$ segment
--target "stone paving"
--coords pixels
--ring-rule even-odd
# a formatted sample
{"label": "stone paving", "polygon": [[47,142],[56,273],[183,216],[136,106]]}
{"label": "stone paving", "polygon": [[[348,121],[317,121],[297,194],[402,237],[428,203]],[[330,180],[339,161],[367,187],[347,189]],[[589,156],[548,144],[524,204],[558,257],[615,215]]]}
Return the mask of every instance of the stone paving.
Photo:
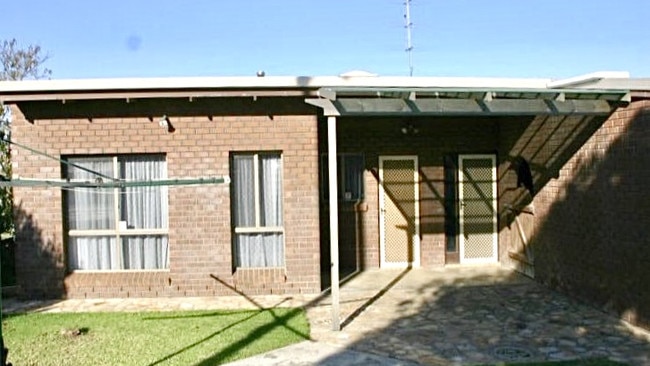
{"label": "stone paving", "polygon": [[[372,303],[362,308],[340,333],[327,331],[327,324],[313,324],[312,337],[318,341],[343,345],[351,349],[412,361],[425,365],[474,364],[484,363],[542,361],[603,357],[636,365],[650,365],[650,334],[590,307],[551,291],[525,277],[499,268],[458,267],[438,270],[420,269],[401,273],[393,272],[393,283],[387,282],[382,294],[373,298],[371,288],[381,282],[382,277],[391,276],[391,271],[366,272],[350,283],[351,289],[343,287],[341,298],[351,299],[342,293],[350,291]],[[330,323],[326,316],[316,316],[311,309],[310,319]]]}
{"label": "stone paving", "polygon": [[375,270],[359,273],[342,285],[340,294],[342,331],[331,331],[331,299],[327,296],[269,296],[246,298],[240,296],[208,298],[118,299],[69,300],[46,303],[5,301],[4,310],[8,312],[25,310],[50,312],[69,311],[119,311],[174,310],[305,306],[311,326],[311,336],[313,340],[237,363],[237,365],[360,365],[365,364],[388,365],[451,365],[558,360],[603,357],[637,366],[650,365],[650,333],[545,288],[529,279],[499,267],[458,267],[437,269]]}

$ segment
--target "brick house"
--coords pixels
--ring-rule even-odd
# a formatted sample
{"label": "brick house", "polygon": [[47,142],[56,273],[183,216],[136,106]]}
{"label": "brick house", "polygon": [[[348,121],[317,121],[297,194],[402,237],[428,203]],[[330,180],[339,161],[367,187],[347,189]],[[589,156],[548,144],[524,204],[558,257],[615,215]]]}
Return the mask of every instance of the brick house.
{"label": "brick house", "polygon": [[21,293],[28,297],[135,297],[232,295],[232,288],[247,294],[316,294],[343,276],[366,268],[498,264],[518,269],[544,283],[601,305],[636,323],[647,325],[650,319],[649,244],[643,228],[650,217],[647,187],[650,130],[644,124],[648,118],[650,82],[617,73],[598,73],[568,80],[518,79],[358,77],[252,77],[25,81],[0,83],[0,100],[12,107],[12,147],[17,277]]}

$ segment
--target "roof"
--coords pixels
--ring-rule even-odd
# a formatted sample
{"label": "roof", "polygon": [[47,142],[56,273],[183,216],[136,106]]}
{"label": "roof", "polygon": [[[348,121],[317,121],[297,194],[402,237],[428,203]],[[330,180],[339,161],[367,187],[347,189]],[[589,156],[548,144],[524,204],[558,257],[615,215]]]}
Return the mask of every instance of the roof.
{"label": "roof", "polygon": [[267,96],[306,96],[315,95],[319,89],[328,88],[463,88],[500,89],[555,89],[581,82],[614,78],[629,78],[629,74],[622,72],[601,72],[570,79],[556,81],[546,78],[484,78],[462,77],[412,77],[378,76],[354,73],[340,76],[318,76],[204,77],[134,78],[37,80],[14,81],[0,81],[0,102],[9,103],[32,100],[112,99],[133,98],[182,97]]}
{"label": "roof", "polygon": [[[627,72],[599,72],[562,80],[539,78],[408,77],[382,76],[366,73],[353,72],[339,76],[296,76],[206,77],[49,80],[13,81],[0,82],[0,103],[17,103],[29,101],[56,101],[100,99],[123,100],[153,98],[201,98],[236,97],[302,97],[308,104],[319,107],[326,116],[432,115],[602,115],[611,113],[614,107],[631,101],[630,86],[641,87],[649,83],[642,80],[639,85],[632,83]],[[616,81],[607,85],[608,80]]]}

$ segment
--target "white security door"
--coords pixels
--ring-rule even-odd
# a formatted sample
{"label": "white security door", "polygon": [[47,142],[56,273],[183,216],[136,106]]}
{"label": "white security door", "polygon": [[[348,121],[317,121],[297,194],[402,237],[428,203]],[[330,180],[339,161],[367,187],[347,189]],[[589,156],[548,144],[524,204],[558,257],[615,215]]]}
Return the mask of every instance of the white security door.
{"label": "white security door", "polygon": [[419,224],[418,164],[416,156],[380,156],[379,161],[380,185],[379,191],[380,215],[380,254],[382,267],[404,267],[420,265]]}
{"label": "white security door", "polygon": [[460,259],[461,263],[493,263],[498,261],[497,212],[496,157],[492,155],[459,155],[459,195]]}

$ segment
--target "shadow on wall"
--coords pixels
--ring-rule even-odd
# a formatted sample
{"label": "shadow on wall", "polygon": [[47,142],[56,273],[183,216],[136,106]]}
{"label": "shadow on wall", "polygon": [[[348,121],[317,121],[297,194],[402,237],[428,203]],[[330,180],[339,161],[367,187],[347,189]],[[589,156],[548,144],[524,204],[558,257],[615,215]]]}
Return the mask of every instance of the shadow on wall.
{"label": "shadow on wall", "polygon": [[14,220],[16,233],[15,250],[16,273],[18,289],[17,295],[24,298],[42,299],[53,298],[60,298],[65,295],[64,284],[65,270],[63,255],[55,244],[52,238],[45,238],[34,217],[24,210],[21,203],[14,207]]}
{"label": "shadow on wall", "polygon": [[605,123],[607,117],[571,115],[572,116],[538,116],[529,120],[523,119],[509,121],[501,125],[499,147],[501,158],[498,177],[499,187],[499,226],[502,262],[532,277],[536,277],[537,267],[535,253],[532,247],[531,238],[535,235],[540,219],[547,211],[548,206],[555,198],[548,198],[549,192],[557,192],[558,180],[561,170],[566,168],[572,159]]}
{"label": "shadow on wall", "polygon": [[[581,116],[541,116],[529,121],[523,120],[519,123],[510,123],[502,127],[502,136],[500,150],[505,152],[504,157],[505,161],[498,178],[499,182],[503,182],[504,176],[510,172],[521,173],[522,162],[526,163],[526,168],[530,169],[531,177],[525,177],[515,174],[517,181],[504,185],[499,196],[502,209],[506,203],[517,209],[521,209],[532,202],[532,198],[553,179],[559,178],[559,172],[571,158],[605,122],[605,117]],[[512,223],[512,219],[501,223],[501,228]]]}
{"label": "shadow on wall", "polygon": [[589,144],[592,149],[583,154],[578,154],[568,166],[574,176],[559,188],[562,199],[556,199],[538,225],[537,233],[532,239],[535,255],[535,266],[536,278],[546,284],[596,304],[633,323],[650,328],[650,238],[647,233],[648,223],[650,219],[650,195],[646,191],[650,184],[650,108],[638,109],[623,132],[615,132],[623,128],[611,121],[613,129],[602,129],[620,135],[604,150],[600,149],[608,139],[606,132],[598,133]]}

